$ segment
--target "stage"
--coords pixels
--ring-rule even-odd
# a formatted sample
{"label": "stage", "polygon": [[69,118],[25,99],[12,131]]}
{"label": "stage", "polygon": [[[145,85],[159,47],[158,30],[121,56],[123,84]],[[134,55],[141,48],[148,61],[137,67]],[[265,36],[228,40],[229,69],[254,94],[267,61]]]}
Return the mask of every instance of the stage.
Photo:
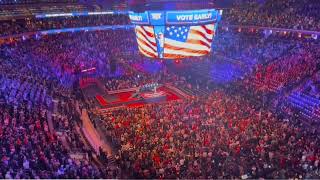
{"label": "stage", "polygon": [[139,93],[139,97],[135,97],[135,94],[137,94],[137,88],[133,88],[106,92],[106,94],[104,95],[96,95],[96,99],[99,103],[100,107],[106,109],[104,108],[125,107],[137,107],[142,106],[148,104],[158,103],[162,103],[183,99],[185,98],[184,95],[178,92],[171,88],[169,88],[165,86],[162,86],[158,88],[156,92],[151,91],[149,92],[143,92]]}

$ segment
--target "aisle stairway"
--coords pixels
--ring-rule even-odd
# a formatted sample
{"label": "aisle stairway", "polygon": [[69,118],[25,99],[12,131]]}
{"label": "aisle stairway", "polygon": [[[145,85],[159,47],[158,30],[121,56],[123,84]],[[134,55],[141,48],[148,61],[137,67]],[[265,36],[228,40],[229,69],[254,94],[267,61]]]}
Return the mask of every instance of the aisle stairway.
{"label": "aisle stairway", "polygon": [[299,92],[293,92],[288,98],[288,100],[291,106],[299,110],[300,110],[300,114],[310,120],[314,120],[316,119],[320,120],[320,100],[316,98],[306,94]]}

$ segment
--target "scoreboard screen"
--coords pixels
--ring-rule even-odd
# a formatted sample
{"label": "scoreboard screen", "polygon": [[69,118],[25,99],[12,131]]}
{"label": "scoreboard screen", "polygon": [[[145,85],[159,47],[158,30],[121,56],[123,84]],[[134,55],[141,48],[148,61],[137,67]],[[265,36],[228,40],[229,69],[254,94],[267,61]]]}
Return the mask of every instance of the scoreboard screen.
{"label": "scoreboard screen", "polygon": [[132,23],[135,24],[135,30],[139,51],[145,56],[153,58],[176,59],[197,56],[202,56],[210,53],[213,40],[217,27],[217,25],[221,18],[222,11],[214,10],[202,10],[196,11],[169,11],[165,12],[161,11],[152,11],[141,13],[136,13],[130,12],[129,15]]}

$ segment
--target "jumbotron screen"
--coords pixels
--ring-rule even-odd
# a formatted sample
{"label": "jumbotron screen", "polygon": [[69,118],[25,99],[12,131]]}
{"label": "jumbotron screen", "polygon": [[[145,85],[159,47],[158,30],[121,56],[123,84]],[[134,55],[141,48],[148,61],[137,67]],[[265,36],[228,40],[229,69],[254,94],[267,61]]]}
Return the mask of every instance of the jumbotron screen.
{"label": "jumbotron screen", "polygon": [[153,58],[176,59],[198,56],[202,56],[210,53],[211,47],[218,23],[221,18],[222,11],[214,10],[204,10],[196,11],[171,11],[167,12],[159,11],[152,11],[141,13],[136,13],[130,12],[129,16],[133,24],[135,24],[135,30],[139,51],[145,56]]}

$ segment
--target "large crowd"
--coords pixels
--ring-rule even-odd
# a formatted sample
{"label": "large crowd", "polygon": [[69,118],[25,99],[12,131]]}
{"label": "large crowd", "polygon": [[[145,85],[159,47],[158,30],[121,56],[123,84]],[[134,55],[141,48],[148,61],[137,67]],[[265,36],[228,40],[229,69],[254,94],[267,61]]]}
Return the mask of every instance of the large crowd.
{"label": "large crowd", "polygon": [[[107,163],[100,167],[89,158],[92,153],[91,147],[85,147],[83,140],[79,138],[79,133],[75,127],[81,127],[80,113],[76,110],[81,110],[84,106],[81,97],[81,93],[73,86],[77,79],[77,74],[76,67],[85,69],[91,67],[93,59],[97,62],[104,61],[108,64],[106,56],[107,51],[102,55],[96,50],[97,59],[94,59],[94,53],[86,64],[82,64],[85,60],[76,59],[90,57],[86,55],[79,57],[80,52],[88,53],[94,45],[99,46],[97,38],[110,38],[111,32],[102,32],[97,34],[84,32],[81,36],[73,34],[65,34],[60,37],[44,37],[40,40],[30,39],[12,44],[1,46],[0,77],[0,94],[1,106],[0,110],[1,128],[1,145],[2,149],[1,156],[1,178],[97,178],[102,177],[107,178],[116,177],[115,173],[109,173]],[[82,159],[73,159],[70,154],[71,153],[86,154]],[[83,44],[83,47],[89,47],[82,49],[76,49],[77,43],[81,45],[80,40]],[[68,58],[63,58],[67,51],[75,56],[68,56]],[[45,42],[49,43],[51,48],[46,47]],[[63,41],[65,37],[69,37],[69,41]],[[66,141],[60,138],[61,134],[65,137]],[[50,38],[56,38],[56,42]],[[104,70],[108,74],[108,68]],[[100,43],[105,43],[108,39]],[[59,59],[53,55],[58,55]],[[50,121],[52,125],[50,129]]]}
{"label": "large crowd", "polygon": [[[262,101],[253,101],[244,94],[231,95],[221,90],[212,92],[209,96],[191,100],[146,106],[137,108],[125,108],[104,113],[101,118],[106,122],[108,133],[120,143],[121,147],[118,152],[118,161],[121,168],[133,178],[248,178],[319,178],[319,138],[316,131],[301,127],[301,117],[295,115],[283,117],[265,108]],[[241,37],[244,41],[231,41],[233,34],[222,34],[228,43],[217,45],[216,49],[218,54],[237,60],[243,60],[243,64],[254,63],[255,72],[262,72],[262,74],[247,74],[255,78],[263,78],[265,86],[270,79],[279,79],[279,85],[288,87],[313,74],[319,65],[317,53],[319,49],[317,45],[309,42],[301,43],[295,41],[279,40],[257,39],[245,40],[246,37]],[[120,89],[130,87],[130,78],[134,79],[134,83],[139,84],[134,73],[116,81],[124,82],[124,86],[111,86],[115,83],[111,81],[106,86]],[[191,66],[186,66],[188,70],[186,74],[191,75],[188,68],[198,66],[207,66],[210,61],[192,60]],[[253,63],[249,60],[253,58],[257,58]],[[253,91],[259,91],[258,87],[254,87]],[[233,49],[233,54],[226,50]],[[177,66],[184,67],[183,61],[182,64]],[[279,54],[273,53],[275,49]],[[193,75],[190,79],[196,78]]]}
{"label": "large crowd", "polygon": [[[96,73],[100,76],[111,76],[110,60],[116,53],[121,51],[121,49],[125,49],[129,52],[135,50],[134,46],[135,42],[132,38],[134,36],[133,32],[129,32],[128,30],[121,30],[116,32],[109,30],[110,31],[92,32],[68,33],[49,36],[42,36],[41,39],[31,38],[18,43],[16,47],[11,46],[3,50],[5,54],[21,55],[25,54],[26,58],[36,59],[36,63],[40,69],[42,65],[45,72],[49,68],[55,75],[63,86],[68,87],[72,86],[82,72],[88,69],[95,68]],[[113,49],[108,48],[114,45]]]}
{"label": "large crowd", "polygon": [[43,19],[33,18],[27,18],[23,19],[11,20],[1,22],[0,32],[1,32],[0,36],[2,36],[22,33],[42,31],[46,30],[55,29],[71,28],[84,27],[98,26],[111,25],[129,25],[129,18],[125,15],[93,15],[91,16],[84,16],[64,17],[42,18]]}
{"label": "large crowd", "polygon": [[38,66],[32,64],[32,60],[27,58],[20,54],[6,59],[1,59],[0,90],[1,103],[0,108],[0,114],[1,125],[0,129],[1,139],[1,178],[6,178],[10,179],[17,178],[96,178],[102,176],[100,170],[86,159],[78,160],[71,159],[65,147],[64,147],[54,131],[50,131],[49,124],[49,119],[52,119],[56,115],[65,113],[71,115],[71,110],[67,111],[65,107],[55,108],[57,102],[61,101],[62,98],[70,96],[71,92],[66,90],[60,85],[52,72],[45,72]]}
{"label": "large crowd", "polygon": [[121,168],[125,170],[134,178],[163,178],[167,179],[176,178],[226,178],[230,179],[235,178],[314,178],[319,176],[319,148],[319,140],[315,134],[309,138],[309,131],[302,131],[286,121],[279,121],[272,112],[265,111],[247,101],[243,97],[226,95],[223,91],[215,91],[208,98],[179,102],[174,102],[162,105],[152,105],[140,108],[134,108],[117,110],[104,114],[104,118],[107,123],[107,129],[112,132],[113,137],[117,138],[122,143],[118,158]]}
{"label": "large crowd", "polygon": [[[316,12],[320,6],[319,2],[315,0],[291,0],[279,1],[275,0],[257,1],[244,1],[239,0],[238,4],[236,4],[231,8],[225,9],[222,23],[234,25],[245,25],[256,26],[273,27],[293,29],[304,30],[311,30],[316,31],[320,30],[319,14]],[[19,18],[15,20],[2,21],[0,31],[2,36],[7,35],[51,29],[69,28],[87,26],[112,25],[117,25],[130,24],[129,18],[125,15],[114,15],[106,14],[108,15],[63,17],[55,17],[40,19],[33,17],[24,18],[24,19]],[[81,8],[93,8],[91,7],[82,7],[77,11],[89,11]],[[74,8],[79,8],[74,4]]]}
{"label": "large crowd", "polygon": [[256,73],[254,77],[254,81],[258,82],[257,86],[263,90],[269,90],[272,86],[277,89],[281,89],[286,86],[291,85],[300,81],[305,77],[310,76],[315,73],[319,65],[318,52],[319,54],[319,48],[309,43],[299,45],[287,52],[282,56],[275,61],[271,62],[265,66],[257,66]]}
{"label": "large crowd", "polygon": [[242,1],[238,1],[242,3],[236,4],[232,9],[224,11],[224,20],[228,23],[234,25],[245,25],[256,26],[271,27],[291,29],[320,31],[319,15],[318,10],[320,6],[319,1],[315,0],[282,0],[284,1],[273,0],[259,1],[249,0],[244,3]]}
{"label": "large crowd", "polygon": [[157,73],[152,73],[148,71],[150,67],[145,67],[144,63],[148,61],[148,64],[160,64],[157,62],[152,62],[148,59],[144,59],[141,55],[130,55],[130,60],[120,60],[118,64],[119,67],[123,73],[115,77],[107,78],[103,78],[104,85],[106,90],[109,91],[138,87],[142,86],[146,84],[158,83],[163,84],[170,83],[176,85],[181,85],[186,83],[184,78],[176,74],[169,72],[163,64]]}
{"label": "large crowd", "polygon": [[[320,178],[320,140],[315,128],[311,129],[301,127],[302,118],[288,109],[274,111],[260,96],[266,96],[271,103],[284,100],[290,91],[301,83],[307,84],[303,92],[319,99],[318,79],[319,65],[319,47],[317,43],[306,40],[297,41],[274,37],[264,38],[232,32],[219,32],[213,44],[213,53],[209,56],[170,63],[168,62],[151,61],[138,54],[134,32],[128,29],[91,32],[63,33],[35,38],[31,37],[14,43],[0,46],[0,178],[148,178],[173,179],[214,178],[243,179],[274,178],[285,179]],[[309,0],[297,1],[282,1],[268,0],[261,4],[251,2],[227,12],[224,19],[224,23],[319,30],[314,10],[318,2]],[[103,90],[109,91],[137,87],[152,83],[169,84],[178,88],[194,92],[192,98],[132,108],[125,107],[98,113],[92,99],[87,100],[79,87],[79,79],[91,78],[101,82]],[[76,17],[38,20],[25,20],[0,27],[2,35],[56,28],[86,26],[128,24],[127,16],[117,15],[109,16]],[[113,151],[119,171],[113,171],[108,168],[108,156],[102,152],[96,152],[81,137],[81,110],[86,108],[91,116],[104,122],[104,128],[114,143]],[[226,80],[231,66],[220,66],[221,61],[246,73],[233,75],[239,77],[223,86],[216,86],[213,75]],[[270,86],[279,88],[278,96],[262,94],[260,90]],[[225,67],[226,71],[213,72],[215,67]],[[86,154],[81,158],[74,158],[73,154]],[[282,6],[293,7],[282,11],[278,10]],[[97,154],[99,160],[94,160],[93,154]],[[307,17],[300,21],[300,16]],[[309,6],[304,5],[307,1]]]}

